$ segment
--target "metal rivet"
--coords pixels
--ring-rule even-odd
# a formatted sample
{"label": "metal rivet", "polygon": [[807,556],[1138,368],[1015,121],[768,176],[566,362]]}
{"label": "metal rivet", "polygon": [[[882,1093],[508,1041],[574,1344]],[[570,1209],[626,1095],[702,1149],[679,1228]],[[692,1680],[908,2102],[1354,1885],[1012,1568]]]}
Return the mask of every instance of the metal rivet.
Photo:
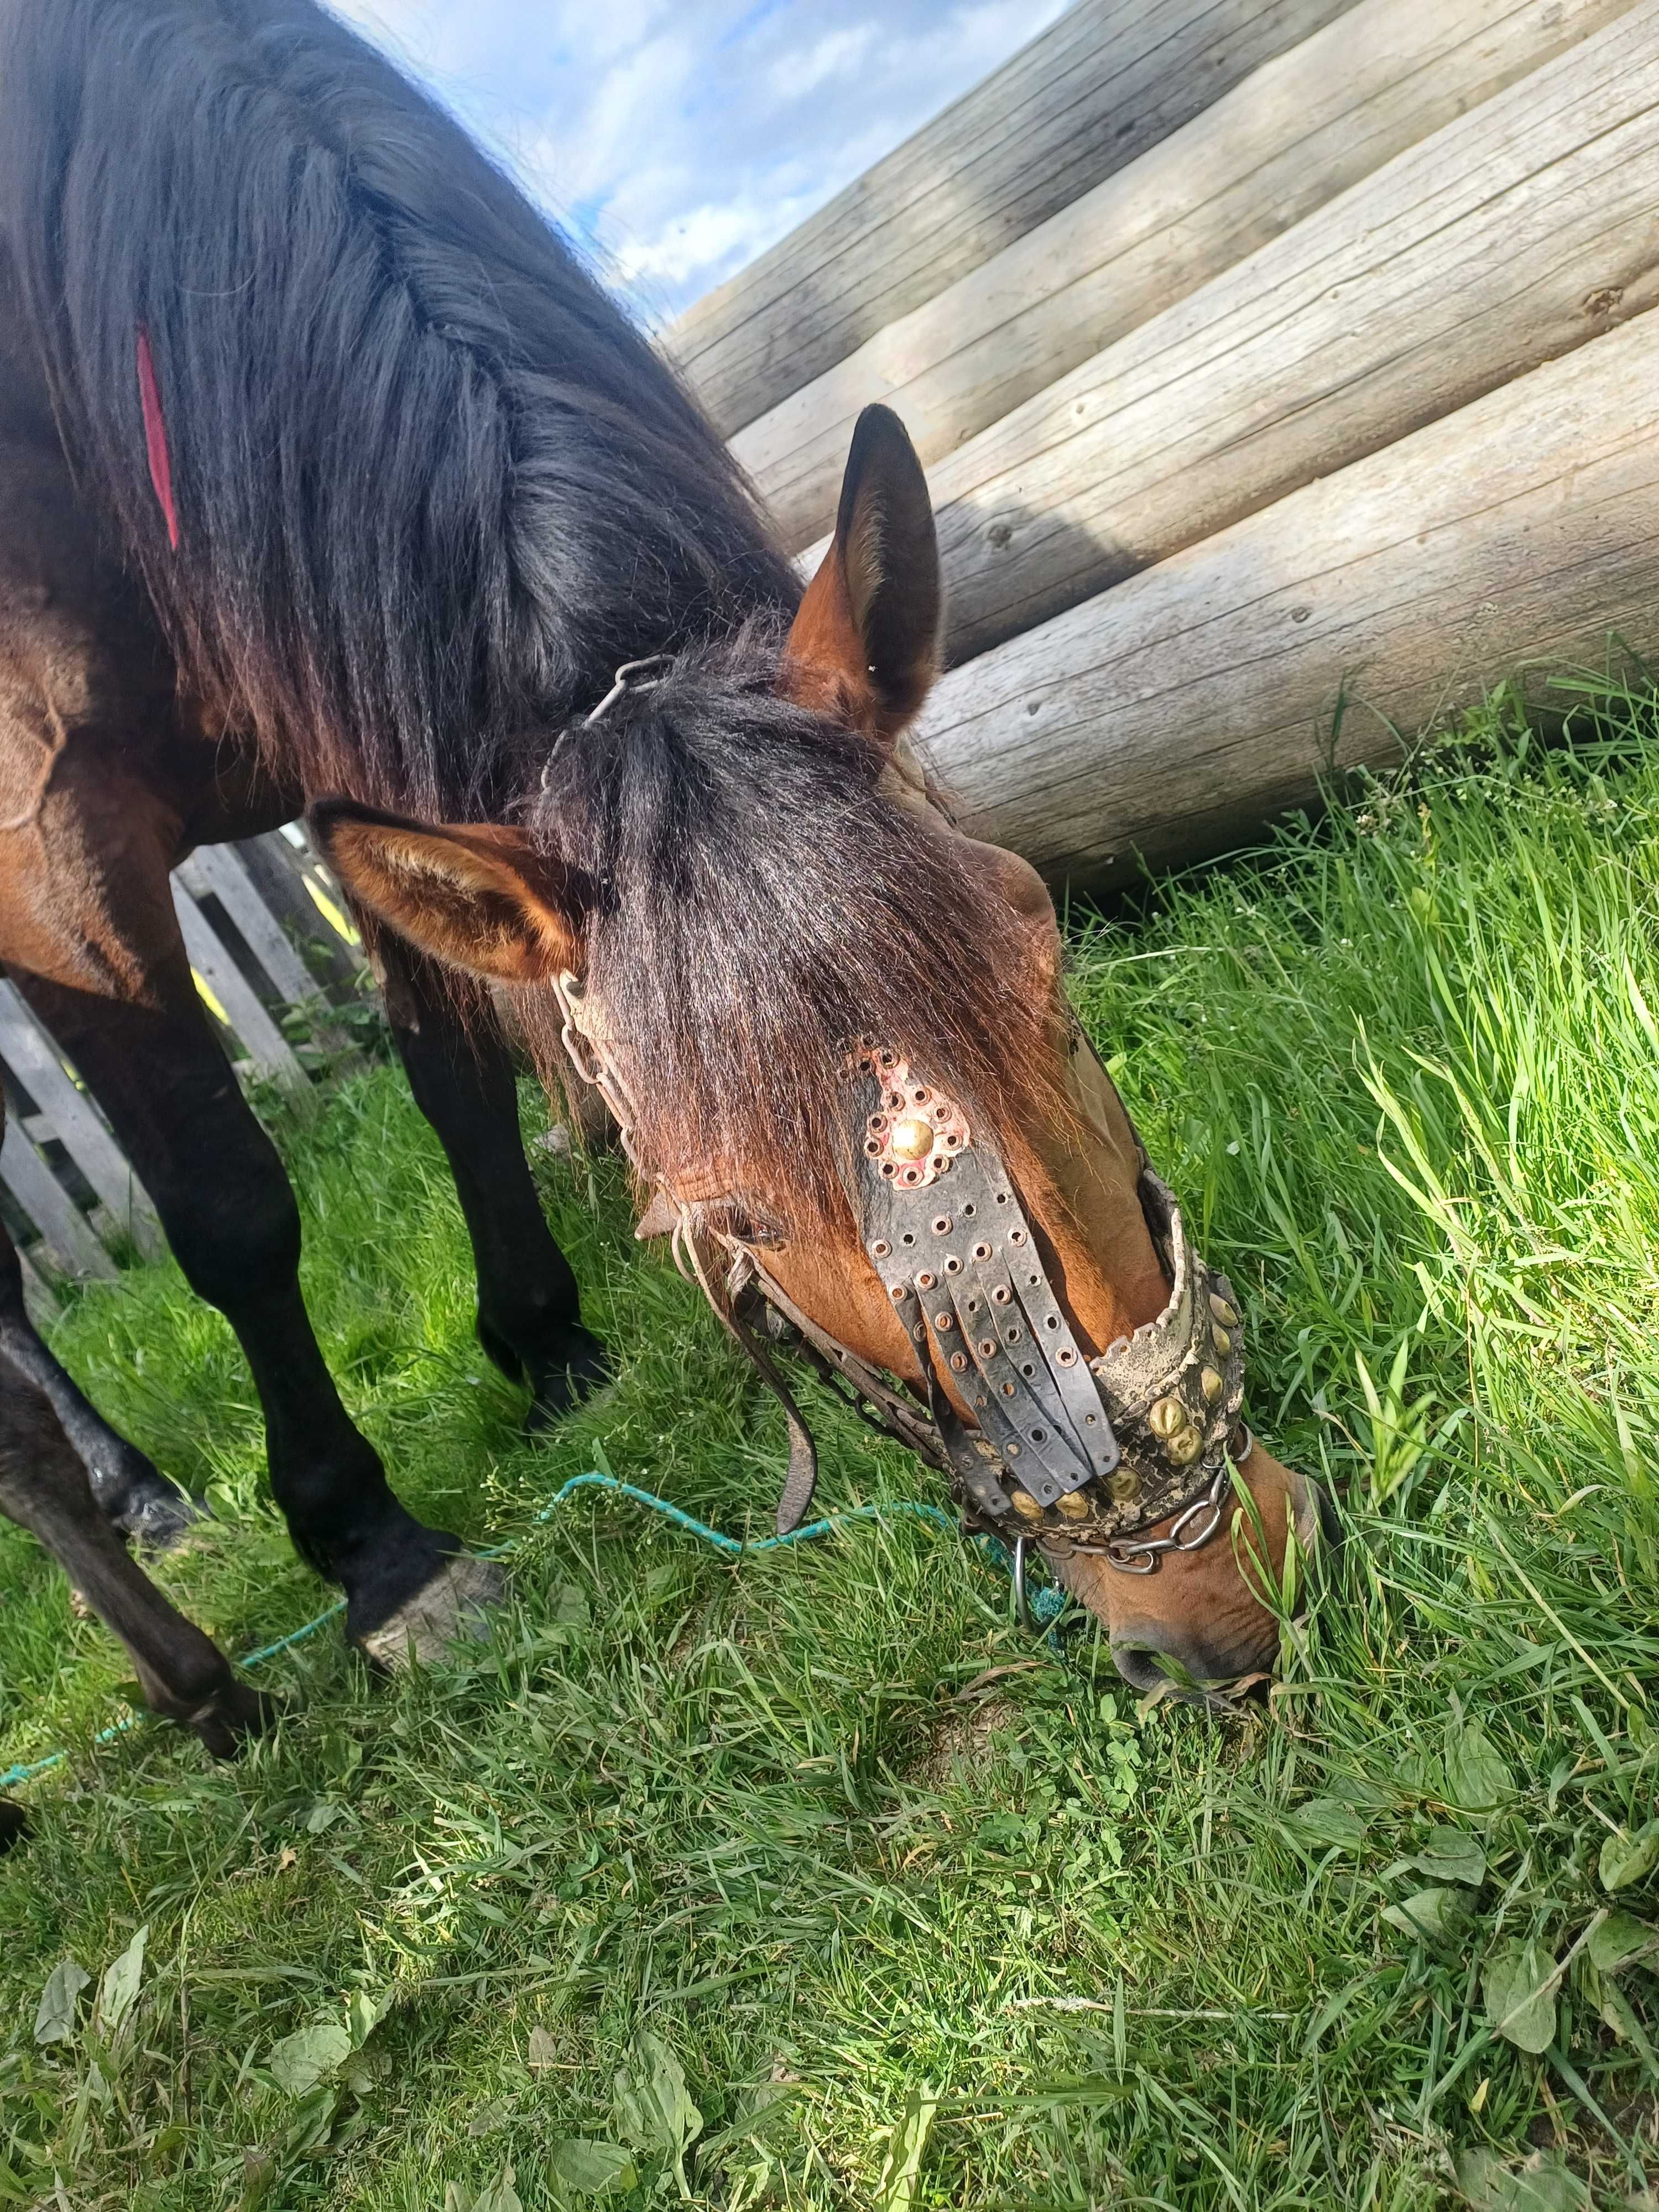
{"label": "metal rivet", "polygon": [[905,1286],[902,1285],[895,1285],[890,1288],[890,1295],[894,1303],[902,1303],[908,1294]]}
{"label": "metal rivet", "polygon": [[1011,1345],[1021,1341],[1022,1333],[1017,1326],[1011,1326],[1006,1333],[1006,1341]]}
{"label": "metal rivet", "polygon": [[965,1355],[960,1352],[951,1354],[950,1365],[953,1371],[960,1373],[965,1370],[968,1362]]}
{"label": "metal rivet", "polygon": [[1218,1356],[1224,1358],[1228,1358],[1232,1347],[1231,1338],[1224,1328],[1218,1327],[1212,1331],[1212,1342],[1214,1349]]}
{"label": "metal rivet", "polygon": [[954,1326],[953,1316],[948,1312],[941,1312],[935,1316],[936,1326],[940,1332],[950,1331]]}
{"label": "metal rivet", "polygon": [[1148,1415],[1148,1424],[1158,1437],[1168,1439],[1177,1433],[1188,1425],[1187,1409],[1177,1397],[1167,1396],[1154,1403]]}
{"label": "metal rivet", "polygon": [[1021,1447],[1018,1443],[1010,1443],[1006,1448],[1006,1452],[1009,1458],[1016,1458],[1020,1455]]}
{"label": "metal rivet", "polygon": [[929,1290],[934,1286],[936,1279],[931,1271],[924,1270],[918,1273],[915,1279],[918,1287],[922,1290]]}
{"label": "metal rivet", "polygon": [[1234,1308],[1224,1299],[1213,1293],[1209,1297],[1210,1309],[1215,1320],[1230,1328],[1237,1325],[1237,1315]]}
{"label": "metal rivet", "polygon": [[960,1272],[963,1264],[959,1257],[954,1255],[946,1256],[944,1265],[945,1273],[953,1274]]}
{"label": "metal rivet", "polygon": [[891,1249],[890,1243],[884,1239],[878,1239],[874,1242],[872,1247],[872,1255],[878,1258],[884,1258],[890,1255]]}
{"label": "metal rivet", "polygon": [[915,1340],[920,1343],[925,1343],[927,1339],[927,1330],[924,1323],[918,1323],[913,1330],[913,1334]]}
{"label": "metal rivet", "polygon": [[1224,1388],[1224,1379],[1218,1370],[1207,1366],[1202,1370],[1200,1379],[1202,1394],[1207,1403],[1213,1404],[1220,1396]]}
{"label": "metal rivet", "polygon": [[1016,1386],[1012,1381],[1006,1381],[1000,1387],[1002,1395],[1007,1397],[1011,1397],[1015,1395]]}
{"label": "metal rivet", "polygon": [[993,1357],[997,1350],[994,1341],[990,1340],[981,1340],[978,1347],[981,1356],[986,1358]]}
{"label": "metal rivet", "polygon": [[1008,1287],[1005,1285],[994,1287],[991,1294],[993,1302],[1000,1305],[1006,1304],[1009,1301],[1012,1294]]}
{"label": "metal rivet", "polygon": [[1026,1240],[1025,1231],[1017,1228],[1011,1231],[1009,1240],[1012,1245],[1023,1246]]}
{"label": "metal rivet", "polygon": [[1030,1440],[1035,1444],[1040,1444],[1046,1439],[1046,1431],[1041,1428],[1036,1428],[1030,1433]]}
{"label": "metal rivet", "polygon": [[[1068,1367],[1076,1363],[1077,1356],[1075,1349],[1069,1346],[1061,1346],[1055,1355],[1058,1364]],[[1092,1415],[1087,1419],[1093,1419]]]}
{"label": "metal rivet", "polygon": [[953,1225],[951,1218],[947,1215],[942,1215],[934,1218],[932,1225],[934,1235],[942,1235],[948,1234]]}
{"label": "metal rivet", "polygon": [[907,1161],[919,1161],[933,1149],[933,1133],[927,1122],[914,1117],[908,1117],[896,1122],[889,1140],[891,1152],[899,1158]]}

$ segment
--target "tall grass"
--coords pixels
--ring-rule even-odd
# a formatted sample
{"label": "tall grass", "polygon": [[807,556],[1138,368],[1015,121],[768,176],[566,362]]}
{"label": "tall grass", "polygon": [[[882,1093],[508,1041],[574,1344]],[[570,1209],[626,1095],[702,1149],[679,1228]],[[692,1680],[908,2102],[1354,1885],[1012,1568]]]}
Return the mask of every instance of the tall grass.
{"label": "tall grass", "polygon": [[[590,1492],[544,1528],[534,1514],[564,1476],[599,1462],[735,1529],[767,1522],[784,1452],[776,1419],[684,1285],[634,1244],[616,1172],[537,1154],[546,1205],[623,1368],[615,1390],[544,1443],[519,1440],[520,1401],[473,1348],[465,1237],[435,1145],[386,1069],[340,1093],[318,1130],[286,1140],[307,1208],[307,1292],[343,1389],[416,1508],[480,1539],[523,1532],[514,1608],[488,1650],[389,1689],[322,1633],[273,1669],[293,1701],[278,1734],[228,1770],[158,1729],[95,1749],[121,1668],[38,1553],[0,1531],[3,1758],[69,1741],[74,1778],[35,1787],[36,1837],[0,1866],[0,2204],[485,2209],[679,2199],[711,2206],[1234,2207],[1622,2204],[1655,2171],[1659,2020],[1644,1948],[1654,1896],[1659,1399],[1659,730],[1644,699],[1607,691],[1582,703],[1571,750],[1543,749],[1505,698],[1401,776],[1228,868],[1160,887],[1135,921],[1078,922],[1073,988],[1150,1146],[1250,1310],[1253,1419],[1340,1498],[1349,1540],[1266,1713],[1232,1721],[1130,1699],[1086,1631],[1054,1652],[1020,1638],[997,1575],[970,1550],[905,1520],[738,1566]],[[263,1499],[257,1413],[228,1334],[161,1267],[80,1297],[58,1346],[110,1414],[214,1501],[218,1520],[164,1579],[233,1650],[288,1629],[324,1601]],[[933,1494],[905,1457],[825,1412],[827,1502]],[[136,1999],[83,1991],[61,2040],[35,2041],[36,2001],[64,1955],[97,1975],[149,1928]]]}

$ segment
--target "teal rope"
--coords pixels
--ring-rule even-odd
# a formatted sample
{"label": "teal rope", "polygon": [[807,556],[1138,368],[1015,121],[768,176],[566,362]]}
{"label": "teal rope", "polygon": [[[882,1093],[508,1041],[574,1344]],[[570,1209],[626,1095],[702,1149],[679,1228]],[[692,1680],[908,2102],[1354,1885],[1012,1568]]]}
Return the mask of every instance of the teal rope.
{"label": "teal rope", "polygon": [[[585,1488],[595,1487],[613,1492],[649,1509],[731,1558],[767,1553],[823,1537],[854,1523],[911,1516],[928,1521],[954,1534],[958,1524],[945,1510],[917,1500],[895,1500],[848,1509],[803,1525],[786,1534],[751,1540],[734,1537],[708,1525],[668,1500],[609,1474],[592,1472],[569,1478],[535,1516],[532,1528],[548,1523],[567,1499]],[[254,1668],[307,1640],[346,1609],[340,1600],[294,1631],[243,1656],[239,1663],[246,1669]],[[34,1778],[64,1762],[68,1753],[59,1749],[31,1764],[17,1763],[0,1775],[0,1790]],[[1051,1586],[1030,1595],[1031,1613],[1046,1626],[1054,1620],[1066,1602],[1063,1592]],[[113,1741],[148,1717],[134,1713],[99,1731],[93,1740],[99,1746]],[[483,1559],[510,1555],[524,1540],[520,1536],[477,1553]],[[994,1558],[1012,1573],[1011,1556],[994,1536],[981,1539]]]}

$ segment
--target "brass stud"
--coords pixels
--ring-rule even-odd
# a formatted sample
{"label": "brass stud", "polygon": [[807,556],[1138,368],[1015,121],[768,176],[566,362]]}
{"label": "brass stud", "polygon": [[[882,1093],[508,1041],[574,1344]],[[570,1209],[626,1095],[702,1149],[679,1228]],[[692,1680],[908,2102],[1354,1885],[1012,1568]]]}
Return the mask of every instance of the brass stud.
{"label": "brass stud", "polygon": [[1156,1435],[1166,1440],[1176,1434],[1188,1424],[1187,1410],[1178,1397],[1167,1396],[1154,1403],[1148,1415],[1148,1423]]}
{"label": "brass stud", "polygon": [[1060,1513],[1069,1520],[1082,1521],[1091,1517],[1091,1510],[1086,1498],[1081,1492],[1074,1491],[1062,1495],[1057,1503]]}
{"label": "brass stud", "polygon": [[1235,1309],[1224,1299],[1213,1293],[1209,1297],[1210,1309],[1215,1320],[1229,1328],[1236,1326],[1238,1317]]}
{"label": "brass stud", "polygon": [[915,1279],[918,1287],[924,1291],[932,1289],[935,1285],[936,1278],[931,1271],[925,1270],[919,1273]]}
{"label": "brass stud", "polygon": [[1202,1395],[1207,1403],[1213,1404],[1218,1400],[1224,1388],[1224,1378],[1216,1368],[1206,1366],[1201,1371],[1200,1380]]}
{"label": "brass stud", "polygon": [[1042,1509],[1037,1501],[1022,1488],[1016,1487],[1012,1495],[1011,1501],[1013,1510],[1023,1519],[1029,1521],[1042,1518]]}
{"label": "brass stud", "polygon": [[896,1121],[890,1133],[890,1147],[895,1156],[908,1162],[924,1158],[932,1149],[934,1141],[933,1130],[926,1121],[914,1117],[906,1117]]}
{"label": "brass stud", "polygon": [[1212,1332],[1213,1347],[1218,1355],[1224,1359],[1230,1355],[1232,1346],[1232,1339],[1224,1328],[1217,1326]]}
{"label": "brass stud", "polygon": [[873,1256],[878,1259],[884,1258],[890,1254],[891,1247],[888,1240],[878,1239],[873,1243],[871,1249]]}
{"label": "brass stud", "polygon": [[1133,1469],[1121,1464],[1109,1477],[1108,1486],[1113,1502],[1121,1504],[1138,1503],[1140,1496],[1140,1486],[1139,1478]]}
{"label": "brass stud", "polygon": [[954,1317],[949,1311],[943,1311],[935,1316],[935,1327],[941,1332],[947,1332],[954,1327]]}
{"label": "brass stud", "polygon": [[959,1352],[951,1354],[950,1365],[953,1371],[960,1373],[965,1370],[968,1364],[966,1356]]}
{"label": "brass stud", "polygon": [[1186,1466],[1196,1458],[1202,1448],[1202,1437],[1197,1427],[1188,1427],[1166,1440],[1164,1447],[1167,1456],[1178,1465]]}

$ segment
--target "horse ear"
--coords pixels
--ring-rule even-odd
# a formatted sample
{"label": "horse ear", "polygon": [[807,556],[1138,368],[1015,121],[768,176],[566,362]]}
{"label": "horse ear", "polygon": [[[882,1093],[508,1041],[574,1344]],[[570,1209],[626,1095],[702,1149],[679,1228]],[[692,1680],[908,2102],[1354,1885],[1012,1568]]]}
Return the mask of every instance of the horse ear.
{"label": "horse ear", "polygon": [[496,825],[425,824],[337,797],[316,800],[306,816],[311,834],[331,868],[354,900],[437,961],[494,981],[520,985],[540,982],[578,963],[580,908],[569,873],[537,850],[522,830]]}
{"label": "horse ear", "polygon": [[940,568],[931,501],[921,465],[899,416],[882,404],[871,404],[859,416],[850,447],[832,543],[802,600],[787,647],[787,687],[802,703],[832,712],[851,705],[854,720],[884,743],[890,742],[919,710],[939,671],[943,607]]}

